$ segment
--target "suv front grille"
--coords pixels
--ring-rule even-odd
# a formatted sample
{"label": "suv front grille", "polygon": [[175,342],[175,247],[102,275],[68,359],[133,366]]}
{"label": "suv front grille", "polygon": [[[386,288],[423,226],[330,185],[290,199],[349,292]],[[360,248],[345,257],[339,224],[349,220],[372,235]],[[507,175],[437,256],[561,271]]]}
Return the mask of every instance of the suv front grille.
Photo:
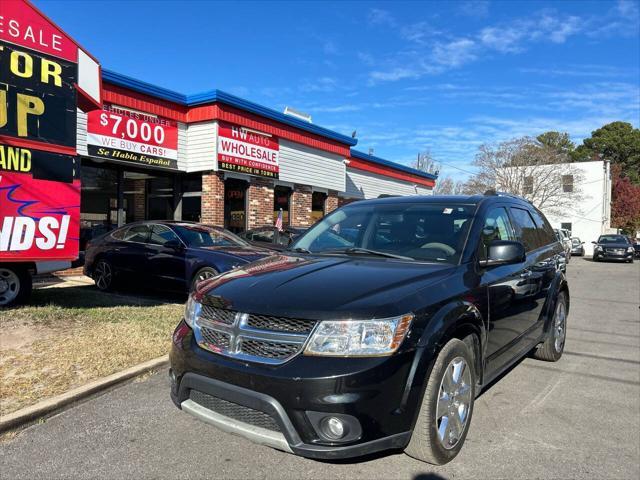
{"label": "suv front grille", "polygon": [[309,336],[317,322],[312,320],[298,319],[284,317],[250,314],[203,305],[200,313],[194,323],[194,331],[197,343],[201,347],[212,352],[238,359],[262,363],[275,364],[283,363],[301,352]]}
{"label": "suv front grille", "polygon": [[222,399],[196,390],[191,390],[189,398],[194,402],[203,407],[209,410],[231,419],[269,430],[278,432],[281,431],[279,426],[272,416],[264,412],[257,410]]}

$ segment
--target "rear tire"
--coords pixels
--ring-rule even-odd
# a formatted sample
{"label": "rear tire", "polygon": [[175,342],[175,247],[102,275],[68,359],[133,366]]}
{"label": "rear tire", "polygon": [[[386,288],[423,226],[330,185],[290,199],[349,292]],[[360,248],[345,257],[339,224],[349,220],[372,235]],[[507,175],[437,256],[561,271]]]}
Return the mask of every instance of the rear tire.
{"label": "rear tire", "polygon": [[462,448],[470,426],[474,406],[476,378],[474,354],[466,343],[458,339],[452,339],[441,350],[430,374],[416,423],[409,443],[405,450],[408,455],[419,460],[436,465],[442,465],[454,459]]}
{"label": "rear tire", "polygon": [[25,268],[21,266],[9,265],[0,265],[0,307],[9,307],[25,303],[30,297],[32,290],[32,278],[30,272]]}
{"label": "rear tire", "polygon": [[567,310],[566,293],[563,291],[559,293],[550,327],[545,341],[537,347],[533,355],[537,359],[545,361],[556,362],[561,358],[566,341]]}
{"label": "rear tire", "polygon": [[196,288],[197,284],[203,281],[213,277],[219,274],[214,268],[210,267],[203,267],[197,271],[192,280],[190,287],[190,292],[193,292]]}

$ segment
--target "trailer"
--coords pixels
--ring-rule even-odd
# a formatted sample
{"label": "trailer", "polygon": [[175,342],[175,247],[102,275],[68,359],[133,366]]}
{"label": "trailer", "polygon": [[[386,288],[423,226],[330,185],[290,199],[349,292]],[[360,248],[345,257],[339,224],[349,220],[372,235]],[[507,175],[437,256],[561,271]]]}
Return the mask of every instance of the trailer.
{"label": "trailer", "polygon": [[31,292],[33,273],[44,273],[69,267],[78,256],[81,189],[76,143],[77,112],[101,108],[100,64],[27,0],[3,0],[0,4],[0,308],[26,302]]}

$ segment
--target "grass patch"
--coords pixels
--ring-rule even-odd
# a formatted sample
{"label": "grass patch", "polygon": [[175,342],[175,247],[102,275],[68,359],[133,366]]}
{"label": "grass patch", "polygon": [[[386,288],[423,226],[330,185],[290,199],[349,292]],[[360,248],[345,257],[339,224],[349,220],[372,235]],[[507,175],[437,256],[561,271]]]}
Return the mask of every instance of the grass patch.
{"label": "grass patch", "polygon": [[167,353],[170,346],[171,333],[183,313],[182,297],[111,294],[100,293],[92,286],[80,286],[66,287],[58,286],[34,290],[30,305],[0,312],[0,327],[2,331],[0,341],[0,414],[6,414],[81,385]]}

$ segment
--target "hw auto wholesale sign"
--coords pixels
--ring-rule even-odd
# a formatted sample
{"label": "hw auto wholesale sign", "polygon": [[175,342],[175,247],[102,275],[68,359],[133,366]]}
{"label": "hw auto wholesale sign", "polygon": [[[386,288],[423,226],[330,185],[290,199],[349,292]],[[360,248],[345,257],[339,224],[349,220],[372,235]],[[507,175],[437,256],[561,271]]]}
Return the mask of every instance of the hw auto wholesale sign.
{"label": "hw auto wholesale sign", "polygon": [[87,128],[87,146],[88,152],[91,156],[152,166],[175,169],[177,168],[178,129],[175,121],[105,104],[102,110],[95,110],[89,113]]}
{"label": "hw auto wholesale sign", "polygon": [[218,168],[223,170],[270,178],[278,178],[279,170],[279,146],[278,139],[266,134],[246,129],[242,127],[221,122],[218,128]]}
{"label": "hw auto wholesale sign", "polygon": [[[79,52],[89,58],[74,42],[28,2],[21,0],[0,0],[0,260],[20,260],[75,259],[78,253],[80,186],[76,165],[76,114]],[[97,73],[100,66],[91,59]]]}

